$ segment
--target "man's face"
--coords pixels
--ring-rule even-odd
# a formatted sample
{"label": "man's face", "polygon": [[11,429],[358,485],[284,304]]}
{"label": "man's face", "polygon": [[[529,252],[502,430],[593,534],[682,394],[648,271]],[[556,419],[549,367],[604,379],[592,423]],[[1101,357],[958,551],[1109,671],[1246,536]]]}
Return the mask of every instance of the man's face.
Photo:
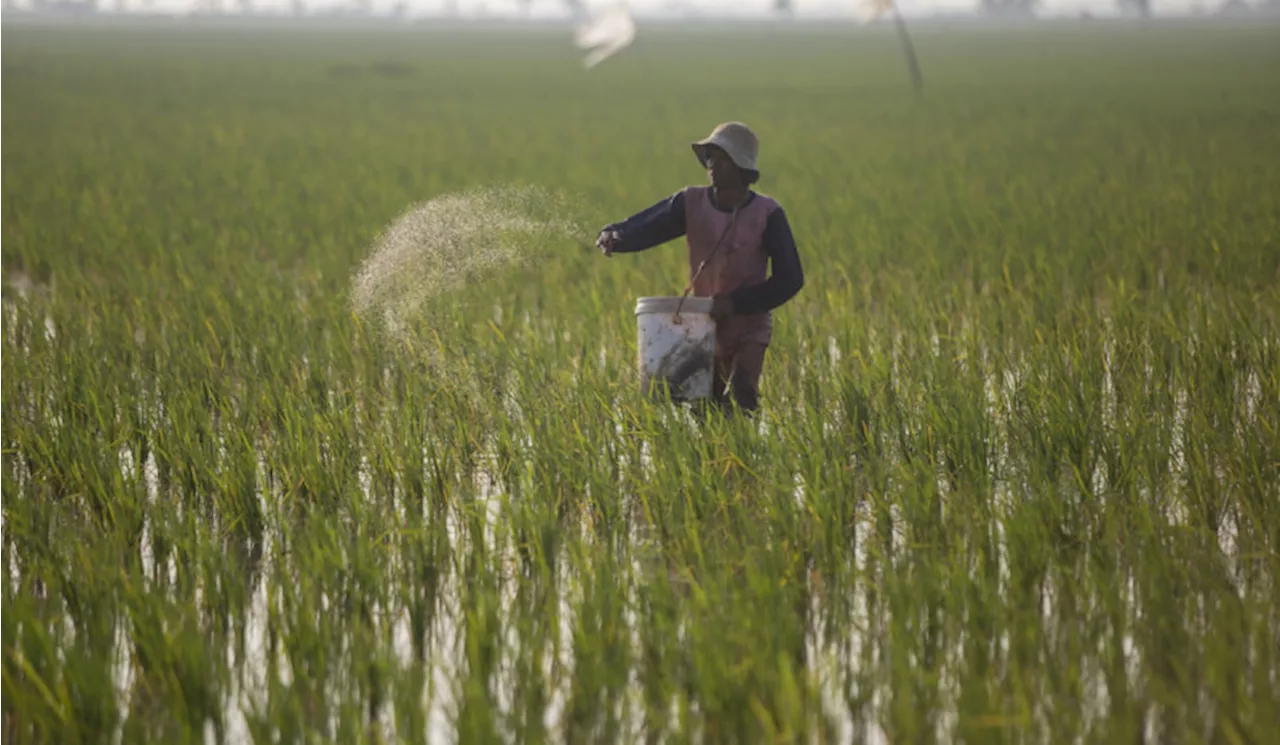
{"label": "man's face", "polygon": [[742,185],[742,174],[736,165],[722,149],[714,145],[708,145],[705,151],[705,163],[711,184],[716,188],[727,189],[737,188]]}

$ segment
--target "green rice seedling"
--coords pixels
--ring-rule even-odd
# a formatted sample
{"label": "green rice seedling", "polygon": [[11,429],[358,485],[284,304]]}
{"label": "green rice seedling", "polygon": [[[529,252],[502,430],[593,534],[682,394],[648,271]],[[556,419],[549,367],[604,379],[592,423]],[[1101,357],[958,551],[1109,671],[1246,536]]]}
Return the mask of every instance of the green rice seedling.
{"label": "green rice seedling", "polygon": [[[1057,23],[1016,30],[947,29],[921,21],[912,31],[930,95],[912,102],[887,29],[641,30],[642,43],[586,75],[558,32],[497,30],[6,27],[2,345],[3,728],[6,742],[499,742],[1268,741],[1280,726],[1275,691],[1280,392],[1277,278],[1275,29],[1264,24],[1129,29]],[[635,298],[678,293],[689,273],[680,241],[608,261],[588,247],[597,228],[701,179],[686,143],[729,117],[749,122],[762,136],[763,190],[786,203],[807,285],[778,315],[754,420],[645,400],[638,388]]]}

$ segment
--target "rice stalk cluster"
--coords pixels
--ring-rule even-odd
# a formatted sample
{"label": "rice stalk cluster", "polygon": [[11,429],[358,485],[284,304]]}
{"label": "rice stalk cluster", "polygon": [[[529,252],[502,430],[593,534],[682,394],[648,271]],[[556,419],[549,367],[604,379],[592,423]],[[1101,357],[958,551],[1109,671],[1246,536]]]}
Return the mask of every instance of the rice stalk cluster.
{"label": "rice stalk cluster", "polygon": [[[348,30],[265,38],[234,29],[202,29],[204,43],[172,44],[177,29],[6,27],[0,395],[1,734],[10,743],[487,742],[1272,742],[1280,728],[1280,243],[1280,138],[1274,28],[1215,27],[914,32],[930,91],[914,104],[891,30],[777,32],[775,65],[733,36],[661,32],[586,76],[560,34]],[[783,201],[802,251],[807,287],[777,315],[757,420],[703,416],[641,399],[635,374],[635,298],[684,287],[689,266],[679,243],[605,260],[576,239],[704,177],[686,144],[728,117],[750,122],[762,135],[762,189]]]}

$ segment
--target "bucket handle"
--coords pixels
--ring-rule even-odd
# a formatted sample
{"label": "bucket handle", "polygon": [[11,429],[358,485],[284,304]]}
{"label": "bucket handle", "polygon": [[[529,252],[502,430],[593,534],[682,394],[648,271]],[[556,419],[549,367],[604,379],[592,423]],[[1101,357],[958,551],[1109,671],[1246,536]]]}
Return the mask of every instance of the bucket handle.
{"label": "bucket handle", "polygon": [[733,210],[729,221],[717,240],[708,256],[702,261],[682,294],[672,318],[672,322],[677,325],[682,324],[680,313],[683,303],[693,288],[697,280],[706,266],[715,255],[723,241],[731,229],[739,213],[741,204]]}

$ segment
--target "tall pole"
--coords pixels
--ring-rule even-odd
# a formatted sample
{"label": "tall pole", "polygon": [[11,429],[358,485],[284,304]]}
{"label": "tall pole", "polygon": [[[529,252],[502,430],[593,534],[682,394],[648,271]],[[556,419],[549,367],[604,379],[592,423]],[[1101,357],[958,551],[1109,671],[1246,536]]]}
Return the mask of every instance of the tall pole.
{"label": "tall pole", "polygon": [[900,13],[896,2],[890,2],[895,24],[907,62],[913,86],[917,99],[923,96],[923,81],[922,74],[914,48],[914,45],[906,26],[905,21]]}

